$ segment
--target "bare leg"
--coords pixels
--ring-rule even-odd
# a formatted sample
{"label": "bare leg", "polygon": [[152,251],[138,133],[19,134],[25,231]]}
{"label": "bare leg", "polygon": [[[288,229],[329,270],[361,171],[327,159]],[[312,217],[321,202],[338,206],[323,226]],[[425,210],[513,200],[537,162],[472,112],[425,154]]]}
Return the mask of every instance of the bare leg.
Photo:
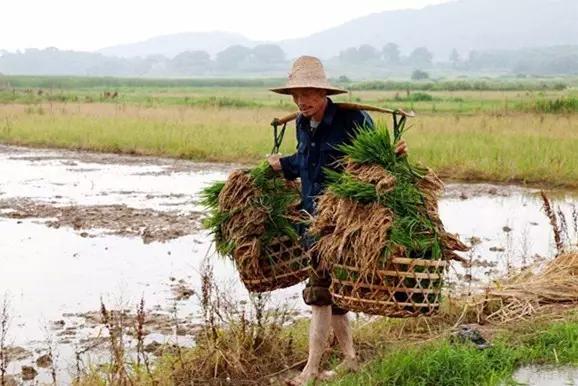
{"label": "bare leg", "polygon": [[319,367],[322,356],[328,343],[329,334],[331,322],[331,306],[312,306],[312,316],[309,334],[309,354],[307,363],[301,374],[289,382],[290,385],[304,385],[310,381],[316,379],[319,374]]}
{"label": "bare leg", "polygon": [[350,371],[356,371],[358,368],[358,364],[354,347],[350,324],[349,325],[348,314],[342,315],[332,315],[331,321],[331,325],[340,347],[345,358],[339,368]]}
{"label": "bare leg", "polygon": [[344,358],[341,364],[339,364],[335,370],[324,371],[319,377],[322,379],[327,380],[335,377],[338,372],[348,372],[357,371],[359,367],[353,343],[351,331],[347,314],[343,315],[332,315],[331,324],[333,330],[343,354]]}

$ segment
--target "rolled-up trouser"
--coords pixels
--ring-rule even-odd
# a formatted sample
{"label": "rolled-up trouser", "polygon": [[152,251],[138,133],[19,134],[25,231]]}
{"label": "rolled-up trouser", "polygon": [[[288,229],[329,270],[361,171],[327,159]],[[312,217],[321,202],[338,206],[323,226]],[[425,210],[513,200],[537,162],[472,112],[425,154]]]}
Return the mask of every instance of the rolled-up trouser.
{"label": "rolled-up trouser", "polygon": [[[329,290],[332,281],[331,274],[329,271],[319,268],[319,258],[316,256],[311,256],[311,264],[313,271],[310,275],[309,279],[303,291],[303,298],[306,305],[325,306],[331,305],[333,315],[343,315],[349,311],[338,307],[333,303],[332,296]],[[313,242],[311,238],[306,237],[305,246],[308,250]]]}
{"label": "rolled-up trouser", "polygon": [[325,306],[331,305],[332,314],[337,315],[341,315],[345,314],[349,311],[338,307],[333,303],[332,296],[329,290],[331,283],[331,274],[326,270],[314,272],[311,274],[305,288],[303,290],[303,296],[304,302],[308,305]]}

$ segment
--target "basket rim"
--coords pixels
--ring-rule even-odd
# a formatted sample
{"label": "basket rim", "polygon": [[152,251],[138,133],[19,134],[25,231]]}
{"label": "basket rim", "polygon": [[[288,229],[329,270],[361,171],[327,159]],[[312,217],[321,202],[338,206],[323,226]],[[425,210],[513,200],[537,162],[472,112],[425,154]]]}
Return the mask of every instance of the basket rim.
{"label": "basket rim", "polygon": [[241,272],[241,278],[243,282],[249,285],[254,285],[266,283],[269,283],[289,277],[301,275],[308,272],[311,268],[308,266],[297,270],[296,270],[279,275],[277,275],[270,277],[264,277],[257,279],[247,279]]}
{"label": "basket rim", "polygon": [[399,306],[408,307],[434,308],[439,308],[440,304],[439,302],[431,303],[420,303],[394,302],[375,300],[366,299],[355,297],[348,296],[332,293],[332,296],[344,302],[343,305],[346,306],[345,302],[350,301],[360,303],[364,303],[382,306],[395,306],[391,308],[399,308]]}
{"label": "basket rim", "polygon": [[[414,278],[419,279],[433,279],[431,280],[439,279],[443,279],[443,274],[433,273],[409,272],[390,270],[373,270],[372,272],[376,273],[383,276],[398,277]],[[332,268],[342,268],[346,270],[360,273],[361,269],[356,267],[340,264],[334,264]]]}
{"label": "basket rim", "polygon": [[335,278],[333,278],[334,283],[346,287],[358,287],[372,289],[383,290],[387,290],[391,292],[400,293],[400,292],[411,293],[436,294],[441,294],[442,290],[440,288],[430,289],[420,288],[402,287],[382,286],[374,284],[359,282],[355,282],[347,280],[343,280]]}

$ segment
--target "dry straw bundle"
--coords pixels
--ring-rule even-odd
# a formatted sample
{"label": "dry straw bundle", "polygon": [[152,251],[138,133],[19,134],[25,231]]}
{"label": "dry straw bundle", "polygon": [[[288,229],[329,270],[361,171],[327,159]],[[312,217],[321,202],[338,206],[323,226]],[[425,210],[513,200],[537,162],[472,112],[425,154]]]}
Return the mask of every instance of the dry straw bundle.
{"label": "dry straw bundle", "polygon": [[217,251],[220,255],[230,257],[234,262],[247,289],[252,292],[264,292],[291,286],[304,280],[309,275],[309,258],[302,250],[296,226],[305,220],[299,209],[300,199],[298,186],[289,183],[275,175],[267,163],[265,162],[250,170],[237,170],[232,173],[226,182],[220,182],[206,188],[203,193],[203,204],[211,210],[203,225],[212,231]]}
{"label": "dry straw bundle", "polygon": [[319,198],[316,216],[309,231],[319,239],[311,252],[318,254],[325,268],[333,271],[332,295],[337,306],[354,311],[398,317],[416,316],[422,314],[430,315],[438,310],[444,271],[449,259],[460,258],[453,252],[468,250],[459,240],[445,231],[439,218],[437,202],[444,185],[432,171],[409,163],[406,157],[399,158],[395,153],[395,145],[400,140],[403,129],[394,129],[393,137],[385,126],[381,125],[374,129],[361,128],[353,142],[340,148],[347,156],[342,160],[343,172],[326,171],[329,181],[329,189]]}
{"label": "dry straw bundle", "polygon": [[475,303],[485,321],[503,323],[526,318],[538,313],[549,307],[563,305],[575,305],[578,301],[578,253],[565,253],[549,261],[543,265],[525,269],[513,276],[497,282],[492,287],[487,289],[483,297],[478,298]]}

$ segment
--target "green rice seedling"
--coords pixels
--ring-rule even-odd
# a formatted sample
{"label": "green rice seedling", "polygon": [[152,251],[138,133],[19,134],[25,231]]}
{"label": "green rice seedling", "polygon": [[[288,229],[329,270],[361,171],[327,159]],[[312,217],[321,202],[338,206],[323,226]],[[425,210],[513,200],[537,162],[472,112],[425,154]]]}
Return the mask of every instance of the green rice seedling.
{"label": "green rice seedling", "polygon": [[392,134],[384,124],[374,128],[359,128],[352,143],[340,147],[344,154],[342,172],[325,171],[329,182],[327,191],[319,200],[317,213],[310,231],[319,238],[313,250],[321,257],[323,268],[332,268],[334,276],[332,291],[334,301],[342,308],[358,311],[393,316],[414,316],[418,314],[431,314],[437,311],[443,282],[443,272],[448,260],[455,258],[454,250],[465,251],[467,247],[445,231],[439,218],[437,200],[443,185],[431,170],[410,162],[406,156],[399,156],[396,152],[396,146],[404,134],[403,126],[395,127]]}
{"label": "green rice seedling", "polygon": [[202,195],[202,202],[210,211],[203,225],[213,233],[217,252],[232,259],[236,265],[247,288],[255,292],[262,292],[293,285],[305,279],[308,273],[309,260],[301,247],[297,226],[305,220],[299,209],[300,199],[297,185],[288,182],[273,172],[265,160],[252,169],[234,171],[226,182],[218,182],[206,188]]}

